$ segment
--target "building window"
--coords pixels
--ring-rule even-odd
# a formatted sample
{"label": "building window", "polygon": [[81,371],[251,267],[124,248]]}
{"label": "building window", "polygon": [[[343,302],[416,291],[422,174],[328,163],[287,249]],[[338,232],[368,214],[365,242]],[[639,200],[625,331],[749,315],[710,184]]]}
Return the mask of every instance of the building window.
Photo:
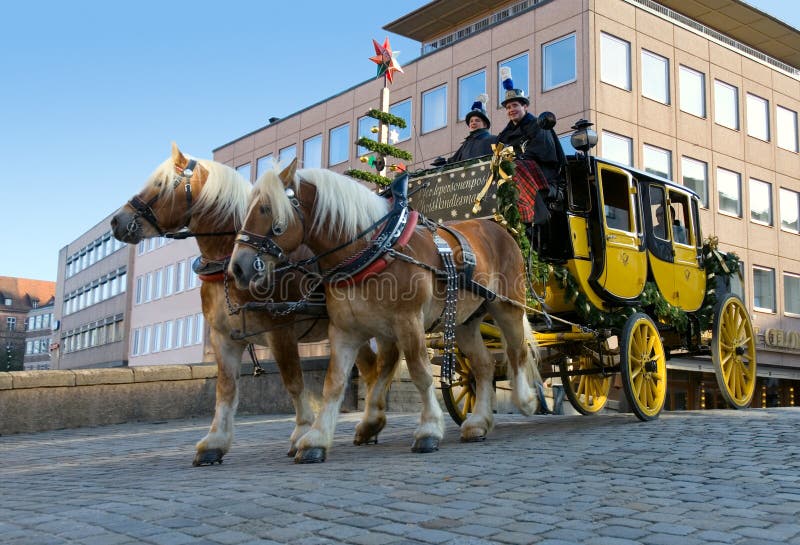
{"label": "building window", "polygon": [[625,165],[632,166],[632,139],[630,138],[605,131],[602,131],[602,157]]}
{"label": "building window", "polygon": [[[373,126],[376,130],[378,126],[378,121],[368,116],[365,116],[358,119],[358,139],[365,138],[375,141],[378,140],[377,132],[372,132]],[[357,146],[357,154],[359,157],[370,153],[370,150],[361,146]]]}
{"label": "building window", "polygon": [[139,275],[136,279],[135,296],[135,304],[140,304],[144,301],[143,294],[143,277]]}
{"label": "building window", "polygon": [[788,273],[784,273],[783,277],[784,305],[784,313],[800,316],[800,275]]}
{"label": "building window", "polygon": [[10,331],[15,331],[16,329],[16,317],[7,317],[7,330]]}
{"label": "building window", "polygon": [[515,57],[502,61],[498,65],[498,96],[497,104],[499,107],[505,96],[505,90],[502,86],[502,81],[499,76],[500,69],[506,67],[510,68],[512,78],[515,88],[522,89],[528,96],[529,92],[529,67],[528,54],[524,53]]}
{"label": "building window", "polygon": [[202,343],[203,339],[204,331],[204,317],[202,313],[195,314],[195,328],[194,343],[198,344]]}
{"label": "building window", "polygon": [[163,333],[163,350],[168,350],[172,348],[173,340],[173,323],[171,320],[164,322]]}
{"label": "building window", "polygon": [[329,166],[345,162],[349,159],[349,149],[350,143],[349,124],[344,124],[329,131],[329,158],[328,162]]}
{"label": "building window", "polygon": [[152,272],[148,272],[145,276],[144,289],[144,302],[148,302],[152,300],[153,296],[153,277]]}
{"label": "building window", "polygon": [[571,137],[572,133],[567,133],[569,134],[562,135],[558,137],[563,150],[565,155],[575,155],[577,151],[572,145],[571,141]]}
{"label": "building window", "polygon": [[193,323],[194,315],[190,315],[185,318],[185,335],[184,346],[189,346],[192,344],[193,334]]}
{"label": "building window", "polygon": [[776,110],[777,142],[777,146],[781,148],[794,152],[798,152],[798,129],[797,112],[778,106],[777,105]]}
{"label": "building window", "polygon": [[751,221],[771,226],[773,224],[771,190],[771,184],[766,182],[751,178],[749,181],[750,195]]}
{"label": "building window", "polygon": [[679,68],[679,88],[680,110],[702,118],[706,117],[705,96],[705,75],[702,73],[681,65]]}
{"label": "building window", "polygon": [[575,33],[548,43],[542,46],[542,79],[543,91],[547,91],[554,88],[571,83],[576,81],[576,38]]}
{"label": "building window", "polygon": [[186,269],[186,261],[181,261],[177,263],[176,270],[176,276],[175,293],[180,292],[184,290],[186,285],[185,283]]}
{"label": "building window", "polygon": [[[395,127],[398,132],[398,138],[397,142],[402,142],[411,138],[412,117],[412,103],[411,99],[408,99],[393,105],[390,107],[388,112],[403,119],[406,123],[406,128],[402,129]],[[378,122],[376,120],[369,118],[374,124]]]}
{"label": "building window", "polygon": [[235,170],[246,180],[250,183],[251,177],[251,165],[249,162],[244,164],[237,166]]}
{"label": "building window", "polygon": [[303,168],[322,168],[322,135],[317,135],[303,141]]}
{"label": "building window", "polygon": [[443,85],[422,94],[422,134],[427,133],[446,126],[447,124],[447,86]]}
{"label": "building window", "polygon": [[631,72],[630,43],[626,41],[605,33],[601,33],[600,45],[601,63],[601,81],[621,88],[627,90],[631,90]]}
{"label": "building window", "polygon": [[153,326],[153,335],[152,352],[156,353],[161,351],[162,337],[162,324],[158,323]]}
{"label": "building window", "polygon": [[645,50],[641,51],[641,75],[642,95],[647,98],[666,104],[670,104],[669,59]]}
{"label": "building window", "polygon": [[708,188],[707,163],[687,157],[681,157],[681,169],[683,185],[691,189],[698,194],[701,203],[704,208],[708,208]]}
{"label": "building window", "polygon": [[645,144],[643,147],[643,163],[645,171],[650,173],[667,179],[671,179],[671,151]]}
{"label": "building window", "polygon": [[131,356],[135,356],[139,355],[140,341],[140,330],[141,329],[137,328],[133,330],[131,338]]}
{"label": "building window", "polygon": [[171,295],[173,293],[174,285],[174,265],[168,265],[164,271],[164,297]]}
{"label": "building window", "polygon": [[775,282],[774,269],[770,268],[753,266],[753,283],[754,301],[753,299],[754,310],[769,312],[776,312],[775,301]]}
{"label": "building window", "polygon": [[140,353],[143,355],[149,353],[150,351],[151,342],[152,326],[145,326],[143,330],[141,341],[142,341]]}
{"label": "building window", "polygon": [[742,213],[741,206],[741,186],[739,174],[722,168],[717,168],[717,186],[720,212],[730,215],[741,217]]}
{"label": "building window", "polygon": [[747,129],[747,134],[761,140],[769,141],[770,137],[769,128],[769,102],[762,98],[748,93],[746,96],[746,107]]}
{"label": "building window", "polygon": [[738,89],[734,86],[715,80],[714,85],[714,117],[715,123],[735,130],[739,129]]}
{"label": "building window", "polygon": [[279,151],[279,162],[283,167],[288,166],[291,161],[296,158],[297,154],[297,149],[296,145],[291,145],[284,148]]}
{"label": "building window", "polygon": [[260,178],[266,171],[272,168],[273,160],[273,154],[269,154],[264,156],[257,159],[256,168],[256,179]]}
{"label": "building window", "polygon": [[175,340],[174,344],[175,348],[179,348],[183,346],[183,332],[184,322],[183,318],[179,318],[175,320]]}
{"label": "building window", "polygon": [[779,193],[780,213],[781,229],[787,231],[795,233],[800,233],[800,193],[786,189],[781,188]]}
{"label": "building window", "polygon": [[[476,101],[478,96],[486,92],[486,73],[484,69],[480,71],[458,79],[458,121],[465,120],[466,115],[472,108],[472,104]],[[489,107],[488,103],[485,107]]]}
{"label": "building window", "polygon": [[153,293],[153,299],[160,299],[162,295],[162,273],[163,275],[162,269],[157,269],[154,274]]}

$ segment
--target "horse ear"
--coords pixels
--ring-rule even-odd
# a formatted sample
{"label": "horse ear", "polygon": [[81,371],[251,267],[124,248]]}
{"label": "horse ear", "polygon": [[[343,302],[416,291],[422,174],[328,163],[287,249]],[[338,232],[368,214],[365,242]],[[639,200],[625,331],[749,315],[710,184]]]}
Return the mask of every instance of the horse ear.
{"label": "horse ear", "polygon": [[297,168],[297,158],[295,157],[292,161],[279,175],[280,180],[282,181],[285,187],[289,187],[294,184],[294,181]]}
{"label": "horse ear", "polygon": [[179,149],[176,143],[172,141],[172,158],[173,164],[177,166],[182,167],[188,163],[187,159],[185,157]]}

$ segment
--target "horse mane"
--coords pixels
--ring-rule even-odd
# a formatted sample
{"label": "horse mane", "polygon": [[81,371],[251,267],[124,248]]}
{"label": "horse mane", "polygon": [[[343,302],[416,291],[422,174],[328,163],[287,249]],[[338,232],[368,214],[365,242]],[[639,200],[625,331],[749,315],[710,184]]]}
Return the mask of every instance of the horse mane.
{"label": "horse mane", "polygon": [[[311,226],[312,232],[320,232],[324,229],[338,237],[352,238],[384,216],[388,211],[388,201],[382,198],[354,179],[326,169],[302,169],[297,171],[293,183],[293,188],[297,193],[301,181],[310,183],[316,187],[316,214]],[[258,198],[260,202],[269,205],[275,222],[289,224],[295,221],[296,217],[280,177],[277,165],[269,170],[257,180],[253,189],[253,198]]]}
{"label": "horse mane", "polygon": [[[193,195],[192,214],[198,216],[207,215],[211,221],[210,228],[221,228],[232,218],[235,226],[241,226],[246,213],[251,188],[250,183],[241,176],[235,169],[213,160],[196,159],[201,166],[208,171],[208,176],[199,195]],[[184,198],[184,184],[180,183],[174,187],[172,183],[176,176],[173,160],[169,158],[156,168],[146,183],[146,186],[158,187],[159,197],[165,199]],[[155,186],[161,181],[160,187]]]}

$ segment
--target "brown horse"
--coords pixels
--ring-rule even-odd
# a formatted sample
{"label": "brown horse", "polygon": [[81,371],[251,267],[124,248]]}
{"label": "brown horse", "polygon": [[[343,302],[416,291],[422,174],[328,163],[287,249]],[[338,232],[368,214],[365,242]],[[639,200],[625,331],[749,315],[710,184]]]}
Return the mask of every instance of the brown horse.
{"label": "brown horse", "polygon": [[[266,172],[255,186],[247,217],[237,240],[229,268],[240,289],[269,289],[277,266],[291,265],[286,253],[305,243],[317,257],[321,272],[317,281],[325,284],[330,326],[331,358],[323,390],[323,406],[310,431],[298,440],[296,462],[323,462],[331,445],[338,411],[358,347],[373,336],[381,347],[397,344],[405,356],[410,375],[421,396],[423,407],[412,450],[416,452],[436,451],[443,434],[443,414],[436,400],[424,333],[443,315],[446,289],[436,270],[443,267],[431,229],[417,227],[389,259],[385,267],[360,283],[340,273],[376,241],[377,227],[391,215],[389,202],[350,178],[323,169],[293,170]],[[510,370],[513,402],[525,414],[533,414],[538,405],[530,380],[541,380],[535,364],[533,340],[524,310],[525,296],[524,266],[520,250],[511,235],[496,222],[473,219],[449,225],[469,242],[477,258],[473,279],[498,296],[486,298],[464,289],[458,289],[455,337],[460,350],[469,356],[476,379],[476,403],[473,414],[462,424],[461,437],[464,441],[482,441],[493,426],[494,361],[483,343],[479,328],[483,315],[490,314],[503,333]],[[391,377],[397,360],[385,358],[381,377]],[[438,233],[453,248],[458,248],[457,238],[443,229]],[[463,265],[460,252],[456,251],[456,265]]]}
{"label": "brown horse", "polygon": [[[328,319],[300,314],[272,315],[264,311],[242,310],[248,332],[261,332],[244,339],[232,339],[231,331],[242,328],[242,316],[229,314],[229,304],[235,308],[256,299],[246,290],[239,290],[231,285],[226,287],[221,274],[210,281],[203,281],[201,288],[202,311],[210,330],[210,340],[218,367],[215,414],[208,434],[197,443],[194,465],[203,465],[221,461],[233,442],[234,417],[238,401],[238,380],[243,352],[249,342],[271,347],[284,384],[291,397],[296,412],[295,427],[290,437],[289,456],[296,454],[296,441],[309,430],[314,418],[310,394],[304,387],[297,342],[316,342],[327,338]],[[187,159],[173,143],[172,155],[154,171],[140,192],[114,214],[111,223],[115,238],[134,245],[143,239],[171,233],[186,228],[196,236],[203,264],[222,268],[233,247],[236,229],[241,225],[252,187],[234,169],[213,161]],[[355,444],[374,442],[385,423],[384,407],[386,391],[373,393],[369,398],[381,400],[371,409],[379,414],[369,425],[358,425]],[[281,276],[280,291],[272,295],[274,301],[298,301],[304,297],[303,275],[291,273]],[[359,368],[366,381],[368,392],[377,381],[375,356],[367,345],[359,348]]]}

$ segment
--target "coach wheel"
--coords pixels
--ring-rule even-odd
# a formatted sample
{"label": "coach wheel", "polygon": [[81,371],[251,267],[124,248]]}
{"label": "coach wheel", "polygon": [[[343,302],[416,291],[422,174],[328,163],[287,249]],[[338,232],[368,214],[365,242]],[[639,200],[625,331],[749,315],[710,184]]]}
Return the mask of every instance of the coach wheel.
{"label": "coach wheel", "polygon": [[717,382],[722,395],[730,406],[736,409],[746,408],[752,401],[756,384],[756,358],[755,339],[752,323],[745,306],[736,295],[729,294],[716,305],[712,332],[711,351]]}
{"label": "coach wheel", "polygon": [[442,392],[443,400],[448,412],[456,424],[461,425],[472,411],[475,405],[476,393],[476,389],[475,378],[469,365],[468,359],[457,351],[456,354],[456,363],[451,383],[450,385],[442,384]]}
{"label": "coach wheel", "polygon": [[[594,414],[602,410],[607,403],[612,381],[612,376],[599,371],[602,367],[602,363],[598,355],[585,350],[581,355],[573,359],[571,363],[562,363],[559,367],[562,382],[566,396],[576,411],[584,415]],[[577,371],[583,372],[590,371],[597,371],[597,373],[587,374],[572,374]]]}
{"label": "coach wheel", "polygon": [[651,318],[644,313],[634,313],[626,322],[620,341],[620,370],[625,393],[632,410],[639,419],[645,421],[657,418],[664,407],[667,386],[666,359],[659,331]]}

